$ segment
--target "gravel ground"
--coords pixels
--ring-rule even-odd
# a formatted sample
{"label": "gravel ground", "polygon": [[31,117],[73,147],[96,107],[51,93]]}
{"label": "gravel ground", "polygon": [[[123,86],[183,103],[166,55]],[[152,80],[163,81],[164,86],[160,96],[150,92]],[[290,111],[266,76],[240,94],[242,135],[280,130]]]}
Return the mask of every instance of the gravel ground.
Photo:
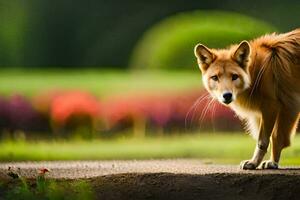
{"label": "gravel ground", "polygon": [[294,167],[283,168],[278,170],[258,170],[250,171],[240,170],[238,165],[222,165],[206,164],[199,160],[185,159],[179,159],[175,160],[164,160],[122,161],[56,161],[34,162],[18,162],[0,163],[0,176],[5,177],[8,171],[8,168],[26,178],[34,178],[38,175],[39,169],[46,168],[51,172],[47,173],[47,177],[57,179],[71,179],[90,178],[99,176],[120,174],[129,173],[162,173],[185,174],[195,175],[218,174],[256,174],[260,175],[265,174],[275,174],[296,175],[300,175],[300,168]]}
{"label": "gravel ground", "polygon": [[0,178],[8,180],[12,178],[7,175],[10,171],[17,173],[23,177],[30,179],[35,178],[41,168],[46,168],[51,171],[46,175],[50,179],[56,179],[70,182],[83,179],[90,183],[96,194],[98,199],[223,199],[300,199],[300,168],[294,167],[284,168],[277,170],[261,170],[247,171],[241,170],[235,165],[223,165],[205,164],[199,160],[183,159],[176,160],[156,160],[134,161],[68,161],[46,162],[22,162],[0,163]]}

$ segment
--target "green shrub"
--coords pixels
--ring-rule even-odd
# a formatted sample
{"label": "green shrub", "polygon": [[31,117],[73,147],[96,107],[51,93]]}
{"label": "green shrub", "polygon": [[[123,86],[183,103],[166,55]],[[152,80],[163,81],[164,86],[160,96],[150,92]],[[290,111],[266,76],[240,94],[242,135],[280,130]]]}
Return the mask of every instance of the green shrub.
{"label": "green shrub", "polygon": [[225,47],[233,43],[237,43],[243,40],[249,40],[266,33],[273,32],[276,30],[274,27],[262,21],[250,17],[235,13],[215,11],[193,11],[172,16],[160,22],[147,31],[138,43],[135,48],[132,55],[130,65],[133,68],[161,68],[168,69],[194,68],[196,64],[193,52],[193,48],[197,43],[201,43],[213,48],[220,48]]}

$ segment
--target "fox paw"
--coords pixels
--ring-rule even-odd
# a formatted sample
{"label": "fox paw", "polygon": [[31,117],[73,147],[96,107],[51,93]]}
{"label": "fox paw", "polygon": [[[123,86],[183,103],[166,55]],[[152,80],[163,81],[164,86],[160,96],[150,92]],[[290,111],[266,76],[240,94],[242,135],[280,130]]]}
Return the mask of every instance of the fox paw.
{"label": "fox paw", "polygon": [[252,170],[256,169],[257,165],[250,160],[244,160],[246,161],[242,161],[240,164],[240,169],[247,170]]}
{"label": "fox paw", "polygon": [[261,165],[261,168],[264,169],[278,169],[278,163],[274,162],[270,160],[265,160],[267,161],[263,161]]}

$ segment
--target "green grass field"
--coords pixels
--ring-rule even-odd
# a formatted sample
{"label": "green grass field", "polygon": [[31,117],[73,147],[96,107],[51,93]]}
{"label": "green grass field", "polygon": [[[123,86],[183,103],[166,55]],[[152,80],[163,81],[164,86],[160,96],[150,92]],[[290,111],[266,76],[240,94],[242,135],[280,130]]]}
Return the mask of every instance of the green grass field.
{"label": "green grass field", "polygon": [[58,69],[38,70],[14,69],[0,70],[0,95],[8,95],[16,93],[25,95],[30,97],[41,92],[49,91],[57,89],[64,90],[82,90],[91,92],[98,96],[104,96],[117,94],[165,92],[175,92],[183,90],[188,90],[198,88],[201,86],[201,75],[199,70],[196,67],[194,71],[181,71],[177,72],[157,71],[108,71],[92,69],[86,69],[82,70],[78,69],[66,70]]}
{"label": "green grass field", "polygon": [[[252,154],[255,144],[254,140],[250,136],[243,134],[227,134],[208,133],[204,134],[200,134],[176,136],[146,138],[142,139],[134,138],[121,138],[113,140],[74,141],[46,141],[26,142],[6,141],[0,143],[0,161],[37,160],[93,160],[130,159],[144,159],[177,158],[198,158],[203,159],[209,162],[238,164],[241,160],[250,158]],[[300,136],[296,136],[293,140],[292,146],[284,151],[282,157],[282,164],[289,165],[293,165],[300,164]]]}

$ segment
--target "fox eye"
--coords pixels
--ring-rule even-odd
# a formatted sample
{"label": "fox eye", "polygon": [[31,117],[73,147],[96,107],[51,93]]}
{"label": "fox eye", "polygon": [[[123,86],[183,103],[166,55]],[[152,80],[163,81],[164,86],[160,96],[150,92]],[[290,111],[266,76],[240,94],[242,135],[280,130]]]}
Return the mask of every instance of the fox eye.
{"label": "fox eye", "polygon": [[217,81],[218,81],[218,77],[219,76],[215,75],[211,77],[212,80]]}
{"label": "fox eye", "polygon": [[240,77],[236,74],[234,74],[233,73],[232,78],[233,81],[238,79]]}

